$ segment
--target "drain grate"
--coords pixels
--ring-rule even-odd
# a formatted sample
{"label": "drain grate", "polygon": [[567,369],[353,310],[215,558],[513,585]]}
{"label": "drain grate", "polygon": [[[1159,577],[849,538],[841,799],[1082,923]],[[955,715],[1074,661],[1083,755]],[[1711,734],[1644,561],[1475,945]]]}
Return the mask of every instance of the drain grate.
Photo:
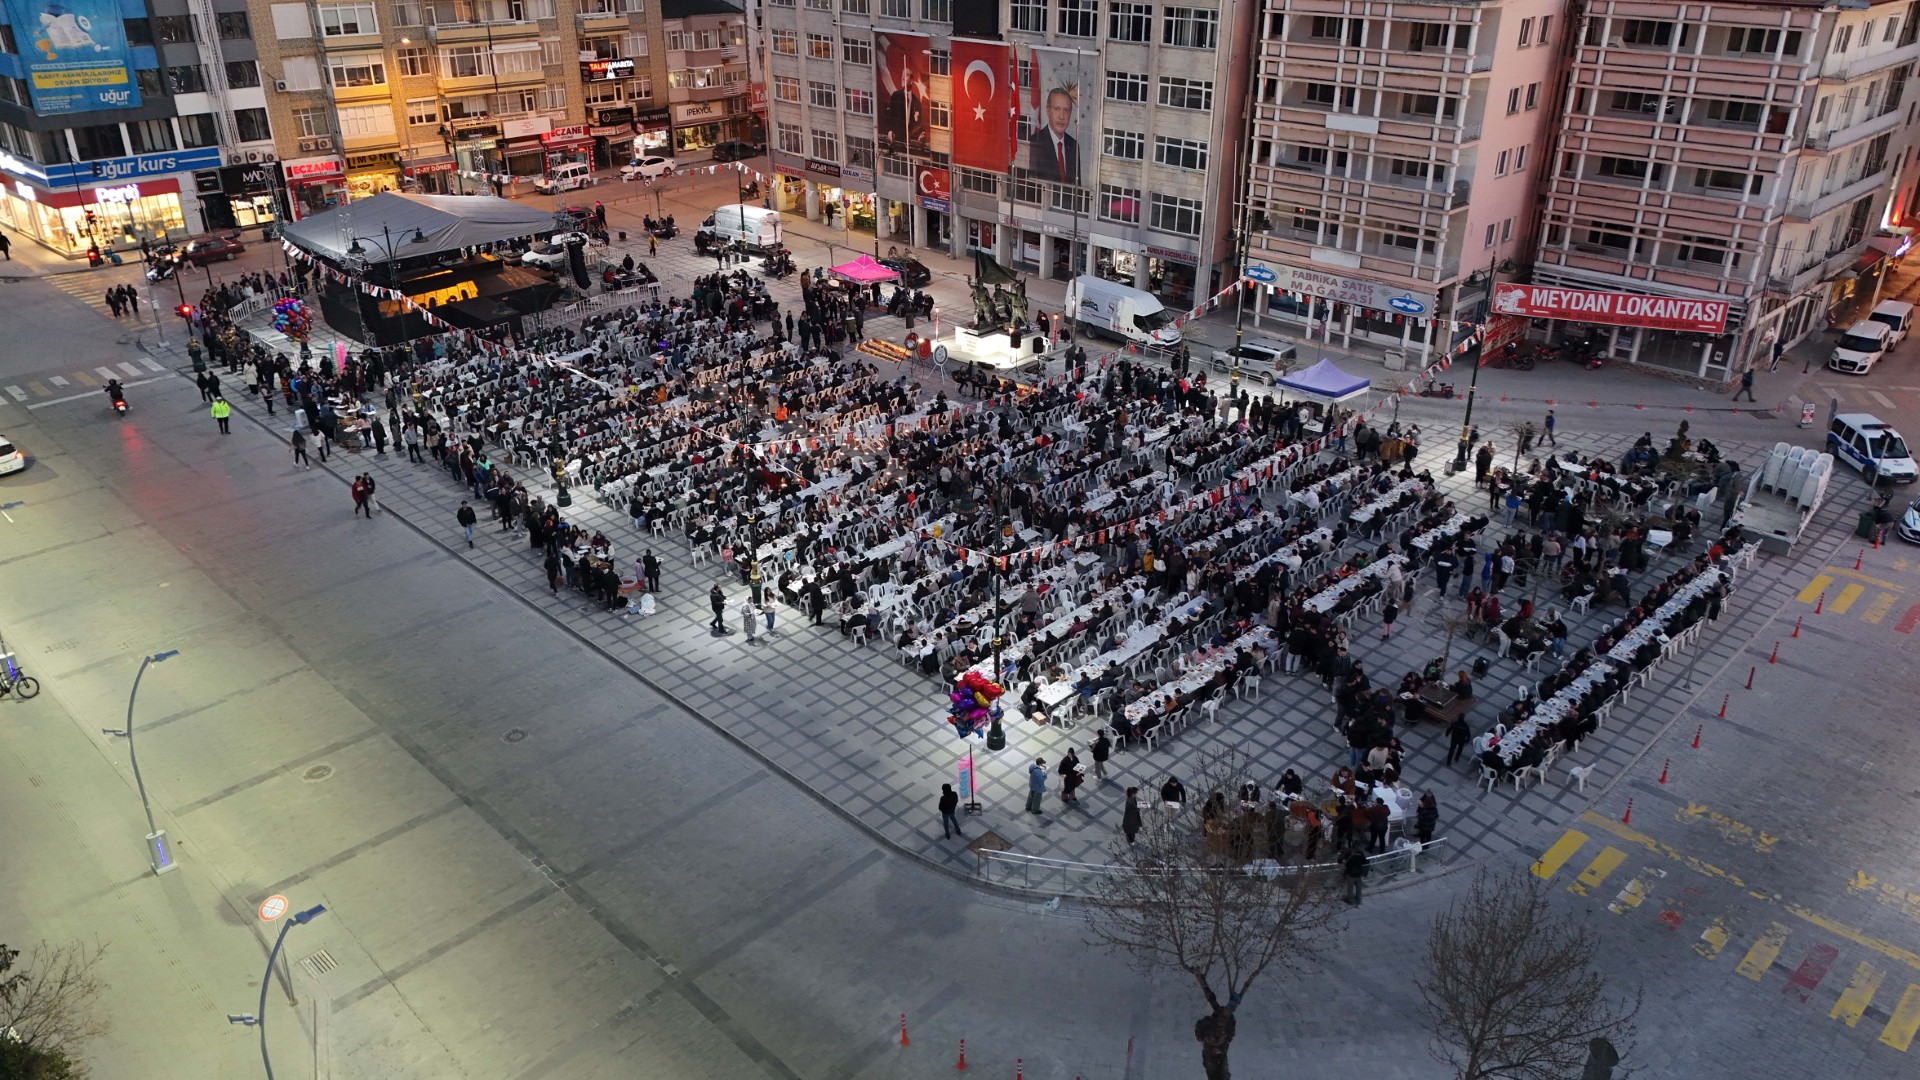
{"label": "drain grate", "polygon": [[528,733],[522,729],[514,728],[506,732],[502,737],[504,742],[511,743],[516,743],[525,739]]}
{"label": "drain grate", "polygon": [[311,976],[318,977],[337,969],[338,963],[327,950],[323,949],[299,961],[301,965]]}
{"label": "drain grate", "polygon": [[308,782],[318,782],[328,779],[333,775],[335,770],[331,765],[319,764],[311,767],[303,772],[302,779]]}

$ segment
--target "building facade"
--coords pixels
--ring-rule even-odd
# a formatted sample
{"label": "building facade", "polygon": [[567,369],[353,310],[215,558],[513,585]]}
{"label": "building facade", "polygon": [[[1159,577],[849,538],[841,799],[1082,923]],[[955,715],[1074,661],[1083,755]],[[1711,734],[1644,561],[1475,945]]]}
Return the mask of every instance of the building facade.
{"label": "building facade", "polygon": [[662,0],[669,104],[673,129],[668,152],[681,161],[706,160],[717,143],[731,140],[754,142],[756,132],[744,11],[727,0]]}
{"label": "building facade", "polygon": [[1552,123],[1567,16],[1560,0],[1494,0],[1454,3],[1403,3],[1386,0],[1268,0],[1262,8],[1253,92],[1248,194],[1251,203],[1250,264],[1257,285],[1249,299],[1260,321],[1276,320],[1282,333],[1347,346],[1365,342],[1424,357],[1451,340],[1449,326],[1471,317],[1503,264],[1520,261],[1531,249],[1534,198]]}
{"label": "building facade", "polygon": [[[79,23],[80,6],[36,28],[7,24],[9,6],[0,9],[0,222],[66,256],[131,249],[216,228],[265,223],[275,217],[271,163],[274,147],[248,4],[243,0],[106,0],[84,6],[88,22]],[[69,59],[79,47],[89,59],[80,65]]]}
{"label": "building facade", "polygon": [[1720,383],[1814,332],[1858,318],[1874,304],[1893,243],[1878,240],[1911,138],[1908,82],[1920,53],[1914,6],[1908,3],[1658,3],[1594,0],[1570,57],[1569,94],[1554,152],[1533,279],[1540,284],[1726,303],[1724,333],[1627,326],[1599,328],[1610,356]]}
{"label": "building facade", "polygon": [[294,218],[387,189],[445,193],[507,189],[565,162],[586,161],[605,169],[641,153],[664,152],[672,144],[661,7],[655,0],[359,0],[341,3],[255,3],[255,20],[270,29],[258,41],[290,213]]}

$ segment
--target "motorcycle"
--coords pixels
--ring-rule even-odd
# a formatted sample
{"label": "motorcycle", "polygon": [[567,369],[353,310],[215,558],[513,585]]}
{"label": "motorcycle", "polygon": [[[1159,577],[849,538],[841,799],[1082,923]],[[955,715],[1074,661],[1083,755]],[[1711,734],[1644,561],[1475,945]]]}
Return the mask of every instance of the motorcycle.
{"label": "motorcycle", "polygon": [[657,239],[670,239],[677,235],[677,229],[670,214],[664,219],[656,219],[650,215],[643,217],[643,224],[648,232]]}
{"label": "motorcycle", "polygon": [[1529,354],[1516,342],[1507,342],[1503,347],[1491,366],[1510,368],[1516,370],[1532,370],[1535,365],[1535,354]]}
{"label": "motorcycle", "polygon": [[1437,383],[1432,379],[1428,379],[1425,385],[1417,391],[1418,396],[1451,399],[1457,396],[1451,383]]}
{"label": "motorcycle", "polygon": [[110,398],[112,408],[118,416],[123,417],[128,413],[128,407],[122,389],[117,380],[112,380],[105,389]]}

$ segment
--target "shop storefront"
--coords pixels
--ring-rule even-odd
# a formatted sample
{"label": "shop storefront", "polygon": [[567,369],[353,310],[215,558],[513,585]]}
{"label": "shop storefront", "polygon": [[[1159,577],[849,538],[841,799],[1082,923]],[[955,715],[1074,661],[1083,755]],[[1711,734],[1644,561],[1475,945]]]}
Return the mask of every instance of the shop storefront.
{"label": "shop storefront", "polygon": [[395,152],[387,152],[346,155],[346,186],[350,200],[365,198],[372,195],[399,189],[401,177],[399,155]]}
{"label": "shop storefront", "polygon": [[142,240],[175,239],[204,227],[193,173],[219,167],[218,149],[209,148],[50,166],[44,166],[1,153],[0,222],[66,256],[82,256],[95,245],[102,251],[137,247]]}
{"label": "shop storefront", "polygon": [[719,142],[738,137],[738,119],[727,114],[725,101],[683,103],[672,106],[672,145],[674,154],[697,154],[709,151]]}
{"label": "shop storefront", "polygon": [[1008,263],[1011,268],[1031,273],[1039,273],[1041,265],[1041,232],[1018,228],[1009,230],[1011,246]]}
{"label": "shop storefront", "polygon": [[1176,309],[1191,307],[1195,297],[1198,267],[1196,254],[1152,245],[1145,248],[1147,289]]}
{"label": "shop storefront", "polygon": [[423,194],[450,194],[457,193],[453,185],[456,161],[452,155],[439,155],[428,158],[410,160],[403,168],[402,177],[407,189]]}
{"label": "shop storefront", "polygon": [[639,156],[658,153],[670,155],[672,122],[670,110],[665,109],[640,111],[634,121],[637,133],[634,142],[634,155]]}
{"label": "shop storefront", "polygon": [[502,123],[503,141],[500,152],[505,164],[501,171],[514,177],[539,177],[543,173],[545,148],[541,138],[554,130],[551,118],[536,117],[528,119],[508,120]]}
{"label": "shop storefront", "polygon": [[792,163],[789,155],[776,155],[773,165],[775,172],[768,185],[769,189],[766,194],[766,206],[782,212],[805,216],[809,183],[805,176],[803,165]]}
{"label": "shop storefront", "polygon": [[[1272,279],[1259,285],[1253,305],[1256,326],[1274,318],[1282,321],[1286,332],[1310,340],[1326,340],[1345,348],[1358,341],[1426,353],[1429,321],[1437,315],[1436,298],[1385,283],[1312,269],[1254,261],[1249,265],[1270,271]],[[1151,289],[1186,287],[1190,301],[1197,266],[1177,259],[1195,257],[1151,246],[1146,249]],[[1160,287],[1151,284],[1158,270]]]}
{"label": "shop storefront", "polygon": [[587,125],[574,125],[555,128],[540,136],[544,172],[549,173],[563,165],[575,163],[591,163],[594,140]]}
{"label": "shop storefront", "polygon": [[633,124],[635,111],[630,107],[599,109],[595,116],[596,123],[588,130],[594,144],[593,152],[596,166],[602,168],[618,168],[636,157],[634,146],[636,133]]}
{"label": "shop storefront", "polygon": [[1118,282],[1136,288],[1146,288],[1147,259],[1142,245],[1135,241],[1095,232],[1089,237],[1094,259],[1094,275],[1106,280]]}
{"label": "shop storefront", "polygon": [[484,188],[481,182],[470,178],[473,174],[491,174],[500,171],[499,140],[495,135],[478,136],[469,138],[463,136],[454,145],[455,174],[451,181],[454,193],[469,193],[482,192]]}
{"label": "shop storefront", "polygon": [[205,226],[209,229],[240,229],[263,226],[277,219],[277,169],[271,162],[232,166],[195,174],[194,178]]}
{"label": "shop storefront", "polygon": [[290,213],[295,220],[342,205],[346,202],[345,188],[346,176],[344,159],[334,156],[288,160],[280,163],[289,199]]}

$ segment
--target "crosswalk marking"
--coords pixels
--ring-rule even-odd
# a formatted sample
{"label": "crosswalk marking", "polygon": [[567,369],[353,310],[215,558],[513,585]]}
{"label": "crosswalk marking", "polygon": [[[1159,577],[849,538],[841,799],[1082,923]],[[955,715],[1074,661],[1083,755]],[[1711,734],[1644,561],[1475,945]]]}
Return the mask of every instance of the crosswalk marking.
{"label": "crosswalk marking", "polygon": [[1778,957],[1790,932],[1786,926],[1775,922],[1749,949],[1736,969],[1738,974],[1753,981],[1759,981]]}
{"label": "crosswalk marking", "polygon": [[37,396],[45,396],[51,392],[43,383],[36,381],[30,381],[27,385],[27,389]]}
{"label": "crosswalk marking", "polygon": [[113,380],[118,378],[118,373],[107,367],[103,366],[94,369],[94,372],[98,374],[103,380]]}
{"label": "crosswalk marking", "polygon": [[51,376],[48,381],[55,387],[64,387],[69,385],[69,381],[65,378],[61,376]]}
{"label": "crosswalk marking", "polygon": [[158,372],[163,372],[167,369],[162,365],[147,357],[142,357],[140,362],[151,371]]}
{"label": "crosswalk marking", "polygon": [[141,377],[144,373],[142,370],[130,362],[121,362],[118,366],[129,375],[135,377]]}
{"label": "crosswalk marking", "polygon": [[1625,860],[1625,852],[1612,846],[1607,846],[1594,858],[1569,887],[1569,891],[1582,895],[1587,895],[1589,889],[1596,887],[1615,869]]}
{"label": "crosswalk marking", "polygon": [[1654,867],[1649,867],[1627,884],[1607,907],[1610,912],[1617,915],[1625,915],[1638,907],[1650,895],[1657,880],[1665,876],[1665,871]]}
{"label": "crosswalk marking", "polygon": [[1531,871],[1534,876],[1543,879],[1551,879],[1577,850],[1586,843],[1588,837],[1583,833],[1573,830],[1567,830],[1532,866]]}
{"label": "crosswalk marking", "polygon": [[1880,591],[1861,617],[1862,621],[1872,624],[1879,624],[1889,614],[1895,602],[1895,598],[1893,594]]}
{"label": "crosswalk marking", "polygon": [[1819,574],[1809,581],[1796,597],[1797,601],[1803,603],[1812,603],[1835,582],[1833,576],[1828,574]]}
{"label": "crosswalk marking", "polygon": [[1865,591],[1864,587],[1858,584],[1849,584],[1844,587],[1839,595],[1830,606],[1831,610],[1838,614],[1845,614]]}
{"label": "crosswalk marking", "polygon": [[1840,1019],[1849,1028],[1856,1027],[1884,978],[1884,973],[1865,962],[1860,962],[1848,984],[1829,1014],[1831,1018]]}
{"label": "crosswalk marking", "polygon": [[93,377],[86,373],[82,372],[74,372],[73,376],[75,380],[89,386],[96,386],[100,384]]}
{"label": "crosswalk marking", "polygon": [[1694,946],[1696,953],[1708,960],[1715,959],[1728,942],[1730,937],[1723,919],[1717,917],[1700,936],[1700,942]]}
{"label": "crosswalk marking", "polygon": [[1894,1009],[1890,1020],[1879,1037],[1880,1042],[1902,1052],[1907,1051],[1920,1027],[1920,984],[1910,984]]}
{"label": "crosswalk marking", "polygon": [[17,400],[23,401],[27,399],[28,395],[20,387],[13,385],[9,385],[4,389]]}
{"label": "crosswalk marking", "polygon": [[1838,955],[1838,949],[1830,944],[1821,943],[1809,949],[1782,990],[1783,996],[1794,996],[1804,1004],[1823,979]]}
{"label": "crosswalk marking", "polygon": [[1870,389],[1866,390],[1867,395],[1873,398],[1881,406],[1890,410],[1897,408],[1893,400],[1877,390]]}

